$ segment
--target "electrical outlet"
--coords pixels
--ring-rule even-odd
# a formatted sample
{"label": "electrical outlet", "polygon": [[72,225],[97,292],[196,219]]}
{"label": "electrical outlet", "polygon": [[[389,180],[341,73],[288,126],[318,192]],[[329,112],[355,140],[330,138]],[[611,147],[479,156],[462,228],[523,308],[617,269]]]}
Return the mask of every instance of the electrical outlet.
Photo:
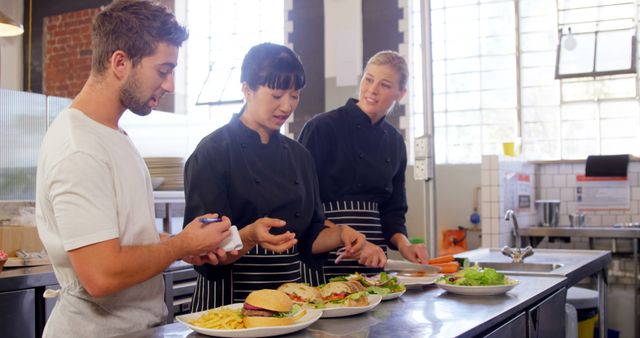
{"label": "electrical outlet", "polygon": [[414,158],[415,160],[424,159],[428,157],[428,146],[427,137],[425,136],[420,136],[422,137],[415,138],[414,141]]}
{"label": "electrical outlet", "polygon": [[428,161],[425,159],[416,159],[414,163],[414,179],[417,180],[427,180],[428,178]]}

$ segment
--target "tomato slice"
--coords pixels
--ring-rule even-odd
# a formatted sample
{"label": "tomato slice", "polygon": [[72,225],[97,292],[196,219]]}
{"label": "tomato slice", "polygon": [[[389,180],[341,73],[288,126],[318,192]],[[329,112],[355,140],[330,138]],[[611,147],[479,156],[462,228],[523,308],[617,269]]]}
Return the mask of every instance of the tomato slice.
{"label": "tomato slice", "polygon": [[347,295],[347,293],[335,293],[337,294],[333,294],[323,299],[330,301],[337,300],[339,300],[344,299]]}
{"label": "tomato slice", "polygon": [[289,294],[290,299],[297,302],[303,302],[304,304],[305,300],[303,298],[297,295],[293,294]]}

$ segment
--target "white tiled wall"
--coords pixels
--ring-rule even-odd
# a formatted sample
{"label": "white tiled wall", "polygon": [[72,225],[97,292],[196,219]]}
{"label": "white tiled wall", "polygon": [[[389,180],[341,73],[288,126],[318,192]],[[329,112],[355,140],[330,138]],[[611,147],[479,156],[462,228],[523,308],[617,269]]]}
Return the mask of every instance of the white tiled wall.
{"label": "white tiled wall", "polygon": [[[574,164],[537,164],[537,174],[540,183],[538,187],[539,193],[538,199],[557,199],[561,201],[560,206],[560,214],[559,225],[568,225],[569,221],[568,214],[578,211],[576,206],[575,197],[576,175],[584,175],[585,171],[585,162]],[[640,222],[640,189],[639,184],[640,166],[640,162],[630,162],[628,169],[628,178],[631,188],[631,196],[630,209],[626,211],[614,210],[616,211],[585,211],[586,217],[586,226],[610,226],[616,223],[625,222]]]}
{"label": "white tiled wall", "polygon": [[514,181],[506,178],[510,175],[516,173],[529,175],[531,182],[531,190],[530,194],[531,208],[518,210],[514,209],[519,225],[526,226],[533,223],[535,219],[535,211],[534,207],[536,179],[534,165],[513,158],[494,155],[487,155],[482,157],[481,170],[481,208],[480,212],[482,219],[481,225],[482,229],[482,247],[501,247],[505,245],[513,245],[512,223],[503,218],[508,207],[515,208],[504,200],[507,190]]}
{"label": "white tiled wall", "polygon": [[[511,181],[504,178],[510,173],[516,172],[530,175],[533,189],[531,198],[532,208],[528,210],[520,210],[516,212],[520,227],[534,226],[538,223],[534,200],[560,200],[560,212],[559,225],[569,225],[568,214],[578,211],[575,199],[576,175],[585,175],[585,162],[568,164],[534,164],[523,162],[513,158],[496,155],[488,155],[482,157],[481,172],[481,191],[482,247],[499,247],[513,244],[511,223],[503,219],[506,209],[504,198],[506,190]],[[628,169],[628,177],[631,188],[630,210],[596,211],[583,211],[586,215],[586,226],[610,226],[616,223],[625,222],[640,222],[640,162],[630,162]],[[546,246],[562,248],[578,248],[582,249],[587,247],[586,240],[574,239],[573,243],[542,243],[542,247]]]}

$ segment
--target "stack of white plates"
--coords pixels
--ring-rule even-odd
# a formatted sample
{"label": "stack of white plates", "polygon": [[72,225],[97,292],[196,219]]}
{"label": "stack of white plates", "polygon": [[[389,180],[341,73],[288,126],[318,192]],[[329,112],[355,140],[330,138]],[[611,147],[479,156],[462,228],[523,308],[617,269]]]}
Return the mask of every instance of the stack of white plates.
{"label": "stack of white plates", "polygon": [[148,168],[151,177],[161,177],[165,179],[156,190],[184,190],[184,180],[183,176],[184,168],[184,159],[181,157],[145,157],[144,160]]}

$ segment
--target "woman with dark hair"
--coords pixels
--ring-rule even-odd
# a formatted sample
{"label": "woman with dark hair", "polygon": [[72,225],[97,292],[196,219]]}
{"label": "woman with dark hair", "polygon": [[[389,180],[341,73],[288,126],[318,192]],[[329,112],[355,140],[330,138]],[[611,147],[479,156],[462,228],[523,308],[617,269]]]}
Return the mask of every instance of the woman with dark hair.
{"label": "woman with dark hair", "polygon": [[[238,228],[244,246],[237,255],[229,255],[217,266],[206,264],[194,267],[199,273],[196,290],[192,302],[192,311],[199,311],[232,303],[242,302],[251,291],[266,288],[276,288],[284,282],[304,282],[316,285],[324,282],[319,263],[326,259],[325,253],[340,246],[345,246],[351,257],[358,256],[365,243],[364,236],[347,226],[331,228],[322,225],[325,219],[319,197],[319,190],[313,158],[303,146],[278,132],[298,105],[301,91],[305,84],[305,73],[298,56],[287,47],[268,42],[252,47],[242,62],[241,79],[245,103],[241,112],[233,117],[229,123],[204,138],[187,161],[185,169],[185,192],[186,200],[185,219],[191,219],[193,215],[200,215],[202,210],[214,210],[218,214],[228,216]],[[202,263],[199,257],[194,257],[195,263]]]}
{"label": "woman with dark hair", "polygon": [[405,191],[406,149],[402,135],[384,118],[405,94],[408,77],[407,63],[401,55],[393,51],[382,51],[373,56],[368,62],[361,79],[358,99],[349,99],[345,105],[332,111],[317,115],[305,125],[298,139],[312,154],[316,163],[321,196],[328,225],[347,224],[366,235],[368,241],[360,259],[345,259],[337,263],[333,260],[338,253],[332,251],[324,268],[325,278],[357,272],[371,274],[380,272],[386,261],[387,248],[397,249],[406,260],[419,263],[426,261],[427,255],[425,245],[409,243],[405,221],[405,215],[408,210]]}

